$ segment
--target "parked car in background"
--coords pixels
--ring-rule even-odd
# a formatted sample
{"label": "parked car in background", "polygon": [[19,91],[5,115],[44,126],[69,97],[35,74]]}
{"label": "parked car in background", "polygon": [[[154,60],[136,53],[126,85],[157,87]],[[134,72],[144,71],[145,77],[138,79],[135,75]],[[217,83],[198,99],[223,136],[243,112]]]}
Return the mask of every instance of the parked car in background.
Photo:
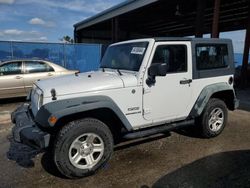
{"label": "parked car in background", "polygon": [[10,98],[15,97],[26,96],[32,87],[33,83],[38,80],[62,75],[73,74],[79,72],[78,70],[68,70],[60,66],[48,61],[40,60],[27,59],[25,60],[14,60],[2,62],[0,64],[0,98]]}

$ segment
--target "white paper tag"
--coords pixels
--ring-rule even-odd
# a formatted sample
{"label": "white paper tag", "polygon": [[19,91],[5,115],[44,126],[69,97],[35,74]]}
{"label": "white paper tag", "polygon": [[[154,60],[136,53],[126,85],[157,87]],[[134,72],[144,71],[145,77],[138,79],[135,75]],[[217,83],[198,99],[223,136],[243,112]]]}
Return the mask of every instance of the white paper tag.
{"label": "white paper tag", "polygon": [[131,54],[136,54],[143,55],[145,50],[145,48],[141,47],[133,47],[133,50],[132,48]]}

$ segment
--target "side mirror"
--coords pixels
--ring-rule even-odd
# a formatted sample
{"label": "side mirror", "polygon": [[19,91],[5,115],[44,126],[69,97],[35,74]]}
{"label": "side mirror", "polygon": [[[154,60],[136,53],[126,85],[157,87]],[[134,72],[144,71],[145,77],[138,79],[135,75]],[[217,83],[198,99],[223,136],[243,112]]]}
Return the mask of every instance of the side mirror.
{"label": "side mirror", "polygon": [[151,76],[166,76],[167,72],[167,64],[165,63],[154,63],[156,64],[152,64],[149,68],[148,71],[148,75]]}
{"label": "side mirror", "polygon": [[149,67],[148,72],[148,77],[146,81],[147,85],[152,86],[150,85],[154,85],[156,81],[155,78],[157,76],[166,76],[168,68],[166,63],[157,63],[153,64]]}

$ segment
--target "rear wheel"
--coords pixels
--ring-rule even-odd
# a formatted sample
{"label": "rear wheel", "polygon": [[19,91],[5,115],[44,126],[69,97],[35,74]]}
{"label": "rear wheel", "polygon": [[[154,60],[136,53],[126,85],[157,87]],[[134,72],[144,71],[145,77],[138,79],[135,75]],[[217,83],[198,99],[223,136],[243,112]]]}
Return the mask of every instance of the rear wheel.
{"label": "rear wheel", "polygon": [[227,123],[228,113],[226,105],[222,100],[215,98],[213,98],[209,100],[200,118],[201,127],[202,135],[207,138],[209,138],[217,136],[222,132],[224,128]]}
{"label": "rear wheel", "polygon": [[102,167],[110,158],[112,154],[113,150],[113,138],[111,133],[109,129],[105,124],[98,120],[90,118],[79,120],[71,122],[63,127],[57,136],[55,141],[54,150],[54,161],[57,167],[62,174],[70,178],[87,176],[92,174]]}

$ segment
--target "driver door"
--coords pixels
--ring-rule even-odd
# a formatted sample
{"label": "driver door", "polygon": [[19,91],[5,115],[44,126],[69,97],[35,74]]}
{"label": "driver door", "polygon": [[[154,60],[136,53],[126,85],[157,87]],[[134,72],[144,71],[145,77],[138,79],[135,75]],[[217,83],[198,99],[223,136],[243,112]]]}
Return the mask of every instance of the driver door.
{"label": "driver door", "polygon": [[144,85],[143,106],[144,110],[144,118],[153,122],[168,121],[179,119],[186,117],[189,113],[187,109],[189,105],[192,93],[192,83],[191,46],[190,42],[161,42],[156,44],[154,48],[154,52],[150,60],[150,64],[157,63],[166,63],[168,68],[167,74],[164,77],[156,76],[155,80],[155,84],[150,86],[146,84],[146,80],[149,76],[145,76]]}
{"label": "driver door", "polygon": [[8,98],[12,97],[25,96],[26,94],[24,87],[23,75],[22,68],[22,61],[15,61],[7,63],[6,63],[0,66],[0,98]]}

